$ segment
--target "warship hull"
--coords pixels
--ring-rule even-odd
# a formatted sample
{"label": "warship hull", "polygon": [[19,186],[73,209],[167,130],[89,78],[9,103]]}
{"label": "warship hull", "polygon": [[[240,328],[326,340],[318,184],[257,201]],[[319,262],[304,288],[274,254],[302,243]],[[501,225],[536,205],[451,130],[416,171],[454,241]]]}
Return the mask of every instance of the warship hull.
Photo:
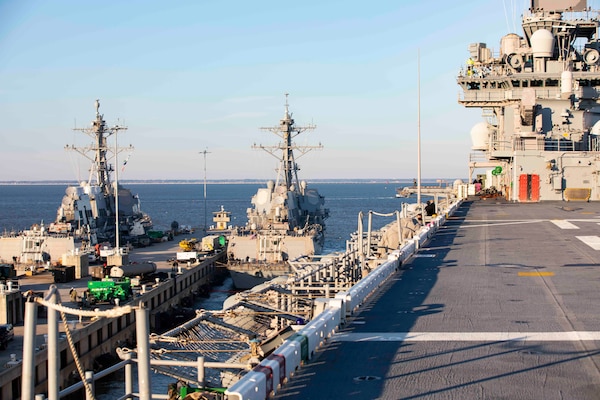
{"label": "warship hull", "polygon": [[316,235],[297,236],[283,235],[279,236],[254,234],[256,235],[230,236],[228,246],[228,252],[230,259],[227,266],[236,289],[245,290],[280,276],[285,276],[293,273],[292,268],[286,260],[293,260],[301,257],[310,256],[321,253],[323,245],[323,235],[315,234]]}
{"label": "warship hull", "polygon": [[[273,155],[281,150],[279,158],[280,164],[276,181],[268,181],[267,187],[259,188],[251,200],[252,207],[247,210],[247,225],[230,230],[227,247],[228,261],[227,267],[230,271],[237,289],[246,289],[275,277],[292,273],[292,268],[286,261],[321,253],[324,241],[325,220],[329,215],[329,210],[324,207],[324,199],[315,188],[308,188],[306,182],[298,180],[298,169],[293,150],[298,149],[304,153],[312,148],[305,146],[299,146],[293,143],[291,138],[315,126],[297,127],[291,117],[286,99],[285,116],[277,127],[265,128],[284,140],[276,146],[255,146]],[[215,214],[214,222],[219,226],[225,225],[229,220],[227,212],[222,211]]]}

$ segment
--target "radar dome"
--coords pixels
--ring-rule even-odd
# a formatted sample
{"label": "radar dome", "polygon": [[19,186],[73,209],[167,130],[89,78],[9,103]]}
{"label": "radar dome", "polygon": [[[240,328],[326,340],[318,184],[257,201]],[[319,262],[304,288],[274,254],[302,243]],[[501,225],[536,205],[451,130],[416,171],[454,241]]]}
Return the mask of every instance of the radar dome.
{"label": "radar dome", "polygon": [[554,45],[554,35],[549,31],[545,29],[540,29],[535,31],[531,37],[531,47],[532,45],[533,56],[537,58],[542,57],[551,57],[553,53]]}
{"label": "radar dome", "polygon": [[488,146],[489,131],[488,126],[486,122],[481,122],[475,125],[474,125],[470,132],[472,143],[472,150],[486,150]]}

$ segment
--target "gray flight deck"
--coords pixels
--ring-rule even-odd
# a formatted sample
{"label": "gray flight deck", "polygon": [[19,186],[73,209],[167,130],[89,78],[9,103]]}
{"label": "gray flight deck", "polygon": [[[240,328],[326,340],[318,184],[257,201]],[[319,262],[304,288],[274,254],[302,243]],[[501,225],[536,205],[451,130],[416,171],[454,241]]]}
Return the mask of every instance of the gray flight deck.
{"label": "gray flight deck", "polygon": [[435,237],[398,271],[362,309],[276,394],[279,399],[600,399],[600,203],[549,202],[525,204],[478,198],[467,200],[438,232]]}

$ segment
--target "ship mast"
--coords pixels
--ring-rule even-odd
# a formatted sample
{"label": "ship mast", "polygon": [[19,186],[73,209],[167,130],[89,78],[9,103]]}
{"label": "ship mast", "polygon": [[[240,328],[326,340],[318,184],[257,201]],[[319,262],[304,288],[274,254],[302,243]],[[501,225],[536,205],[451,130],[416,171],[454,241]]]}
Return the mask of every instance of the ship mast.
{"label": "ship mast", "polygon": [[[109,150],[107,143],[107,138],[121,130],[127,130],[127,127],[116,125],[112,127],[107,127],[102,114],[99,113],[100,102],[96,99],[95,103],[96,113],[96,119],[92,121],[91,128],[74,128],[74,130],[83,132],[92,138],[93,141],[91,145],[84,147],[77,147],[74,145],[66,145],[64,149],[75,151],[81,154],[92,162],[88,182],[91,185],[93,178],[106,197],[112,194],[110,179],[110,172],[114,170],[108,163],[107,158],[107,153]],[[130,145],[125,148],[115,148],[116,152],[124,150],[133,150],[133,146]],[[115,164],[114,168],[119,168]]]}
{"label": "ship mast", "polygon": [[[284,140],[277,145],[271,146],[257,145],[255,144],[251,147],[262,149],[277,158],[280,162],[276,185],[278,186],[282,180],[288,192],[294,184],[295,191],[299,191],[299,185],[297,171],[300,169],[295,160],[313,149],[322,149],[323,147],[320,143],[316,146],[298,146],[292,140],[304,131],[316,129],[316,125],[312,124],[302,127],[296,126],[291,114],[289,112],[288,93],[284,93],[286,97],[284,118],[280,120],[279,126],[271,127],[263,127],[259,129],[270,131]],[[298,157],[294,157],[294,149],[301,153]]]}

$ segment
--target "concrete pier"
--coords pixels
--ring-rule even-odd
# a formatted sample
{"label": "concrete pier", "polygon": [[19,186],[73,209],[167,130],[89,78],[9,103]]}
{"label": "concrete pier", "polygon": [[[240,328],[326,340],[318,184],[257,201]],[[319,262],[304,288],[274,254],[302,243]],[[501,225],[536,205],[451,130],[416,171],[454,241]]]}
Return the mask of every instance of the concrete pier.
{"label": "concrete pier", "polygon": [[[150,314],[150,328],[158,324],[157,315],[167,311],[180,303],[182,299],[190,297],[201,286],[211,283],[216,269],[217,261],[222,255],[214,255],[197,264],[182,267],[174,271],[171,263],[167,260],[174,257],[178,248],[178,242],[163,242],[146,248],[133,250],[129,255],[132,262],[156,262],[158,271],[170,273],[170,278],[165,281],[148,285],[145,292],[138,291],[129,305],[144,304]],[[25,347],[30,348],[35,353],[33,392],[38,393],[48,393],[48,377],[46,364],[49,354],[48,344],[47,313],[45,307],[39,306],[36,318],[37,326],[31,337],[32,344],[25,346],[24,340],[23,309],[15,311],[13,319],[15,337],[6,350],[0,352],[0,399],[15,399],[21,397],[21,378],[23,367],[23,358]],[[136,318],[132,313],[114,319],[102,318],[80,318],[69,315],[67,327],[70,331],[80,360],[86,370],[94,370],[94,362],[100,356],[113,353],[115,348],[135,341]],[[54,279],[50,271],[28,276],[22,274],[19,278],[19,287],[14,287],[5,297],[15,297],[24,303],[23,293],[44,293],[52,283],[57,286],[61,303],[67,307],[80,308],[79,303],[72,301],[69,293],[72,287],[81,295],[87,287],[90,276],[70,282],[54,283]],[[73,357],[66,340],[64,324],[59,320],[59,347],[57,351],[60,365],[59,384],[61,388],[79,380]],[[95,307],[106,309],[114,306],[102,304]]]}

